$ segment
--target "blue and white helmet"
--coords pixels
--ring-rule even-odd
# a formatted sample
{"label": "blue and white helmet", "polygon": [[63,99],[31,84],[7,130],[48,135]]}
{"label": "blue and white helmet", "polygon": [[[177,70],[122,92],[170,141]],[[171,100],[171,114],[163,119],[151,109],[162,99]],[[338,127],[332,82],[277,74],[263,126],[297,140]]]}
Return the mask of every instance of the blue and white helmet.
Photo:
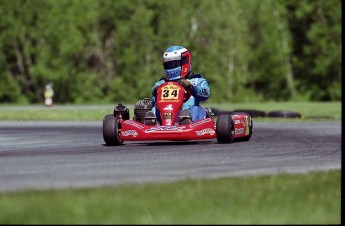
{"label": "blue and white helmet", "polygon": [[172,46],[165,50],[165,51],[163,55],[163,65],[165,72],[167,80],[176,80],[181,78],[185,78],[187,74],[191,71],[191,60],[192,58],[190,53],[186,48],[179,46]]}

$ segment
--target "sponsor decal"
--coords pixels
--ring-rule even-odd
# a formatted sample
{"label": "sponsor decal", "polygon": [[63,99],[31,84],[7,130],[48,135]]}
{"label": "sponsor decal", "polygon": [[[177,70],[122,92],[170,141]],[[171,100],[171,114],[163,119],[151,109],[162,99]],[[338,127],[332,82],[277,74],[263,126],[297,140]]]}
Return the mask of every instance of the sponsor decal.
{"label": "sponsor decal", "polygon": [[164,109],[163,107],[163,110],[173,110],[172,105],[173,104],[171,104],[167,105]]}
{"label": "sponsor decal", "polygon": [[249,129],[248,116],[245,117],[246,127],[246,135],[249,135]]}
{"label": "sponsor decal", "polygon": [[172,126],[155,126],[157,127],[152,127],[149,129],[145,130],[145,133],[148,133],[158,131],[179,131],[184,130],[182,129],[186,127],[182,126],[184,127]]}
{"label": "sponsor decal", "polygon": [[200,121],[193,123],[188,126],[191,128],[193,128],[200,125],[211,121],[211,118],[208,118],[204,119]]}
{"label": "sponsor decal", "polygon": [[128,124],[140,129],[141,129],[144,127],[140,125],[141,124],[136,123],[133,121],[128,120],[123,122],[125,123],[123,124]]}
{"label": "sponsor decal", "polygon": [[208,128],[198,131],[196,131],[196,133],[198,136],[202,136],[203,135],[208,134],[212,135],[215,134],[215,130],[210,128]]}
{"label": "sponsor decal", "polygon": [[181,88],[180,87],[176,85],[172,84],[168,84],[162,87],[163,90],[171,90],[172,89],[173,90]]}
{"label": "sponsor decal", "polygon": [[164,115],[164,119],[172,119],[172,112],[165,112]]}
{"label": "sponsor decal", "polygon": [[[242,119],[238,119],[234,120],[234,124],[237,125],[238,124],[242,124],[243,126],[247,126],[246,125],[245,121],[241,118]],[[242,117],[239,115],[233,115],[231,116]]]}
{"label": "sponsor decal", "polygon": [[181,100],[175,99],[177,100],[173,99],[162,99],[157,102],[178,102]]}
{"label": "sponsor decal", "polygon": [[121,131],[122,136],[131,136],[129,135],[136,137],[138,135],[137,131],[133,130],[128,130],[126,131]]}
{"label": "sponsor decal", "polygon": [[240,128],[235,130],[235,134],[242,134],[244,132],[244,128]]}

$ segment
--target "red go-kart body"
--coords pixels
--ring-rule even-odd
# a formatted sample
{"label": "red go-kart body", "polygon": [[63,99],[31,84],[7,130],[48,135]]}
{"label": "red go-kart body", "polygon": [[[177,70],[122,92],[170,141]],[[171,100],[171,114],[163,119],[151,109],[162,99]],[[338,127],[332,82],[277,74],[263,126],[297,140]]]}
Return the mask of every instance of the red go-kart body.
{"label": "red go-kart body", "polygon": [[186,91],[183,87],[176,82],[166,82],[158,86],[156,100],[157,107],[160,113],[161,123],[156,120],[155,116],[148,117],[144,123],[138,121],[133,119],[125,119],[120,115],[107,115],[103,121],[103,138],[107,145],[119,145],[126,141],[140,141],[163,140],[179,141],[186,140],[200,140],[217,138],[218,142],[223,143],[230,143],[235,139],[249,140],[252,133],[252,120],[249,114],[245,113],[238,113],[230,115],[219,115],[216,124],[210,112],[205,118],[192,123],[189,115],[181,114],[182,106],[185,101],[188,100],[191,94],[190,91]]}

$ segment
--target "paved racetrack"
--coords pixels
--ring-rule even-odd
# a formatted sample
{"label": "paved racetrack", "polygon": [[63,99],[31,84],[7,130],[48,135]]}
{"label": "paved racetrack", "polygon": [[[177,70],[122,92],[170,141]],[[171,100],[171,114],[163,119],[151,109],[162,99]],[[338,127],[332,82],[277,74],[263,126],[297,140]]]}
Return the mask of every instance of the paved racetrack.
{"label": "paved racetrack", "polygon": [[256,123],[254,118],[254,129],[252,139],[248,142],[240,142],[229,144],[218,144],[216,140],[197,142],[128,142],[121,146],[113,147],[105,147],[102,135],[102,122],[0,122],[0,192],[30,189],[63,188],[70,187],[93,187],[119,184],[178,180],[192,178],[211,178],[233,176],[271,174],[283,172],[307,172],[311,170],[341,169],[341,122],[271,123]]}

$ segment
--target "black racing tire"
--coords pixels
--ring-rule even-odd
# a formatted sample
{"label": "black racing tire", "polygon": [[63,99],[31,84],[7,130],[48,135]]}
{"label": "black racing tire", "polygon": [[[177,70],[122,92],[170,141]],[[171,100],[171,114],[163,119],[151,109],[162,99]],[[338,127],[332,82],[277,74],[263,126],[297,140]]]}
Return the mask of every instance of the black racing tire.
{"label": "black racing tire", "polygon": [[268,117],[274,117],[291,118],[301,118],[301,114],[297,112],[285,111],[271,111],[268,113]]}
{"label": "black racing tire", "polygon": [[251,117],[266,117],[267,113],[266,115],[266,112],[258,110],[248,109],[237,109],[233,111],[235,112],[233,113],[240,112],[244,112],[248,113]]}
{"label": "black racing tire", "polygon": [[233,142],[234,130],[234,124],[231,116],[230,115],[222,114],[218,116],[216,123],[216,129],[217,141],[220,143],[229,143]]}
{"label": "black racing tire", "polygon": [[115,117],[111,114],[108,115],[107,114],[103,120],[103,138],[107,146],[118,146],[122,144],[123,142],[124,141],[120,140],[119,133],[119,118],[117,117]]}

